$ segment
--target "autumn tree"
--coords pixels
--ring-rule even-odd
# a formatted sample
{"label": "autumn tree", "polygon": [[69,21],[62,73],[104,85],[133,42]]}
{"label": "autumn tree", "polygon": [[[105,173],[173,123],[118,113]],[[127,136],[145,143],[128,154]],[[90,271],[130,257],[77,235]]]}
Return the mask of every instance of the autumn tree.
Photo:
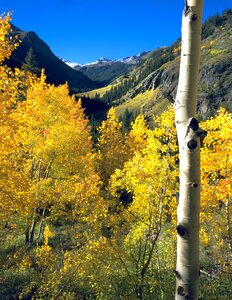
{"label": "autumn tree", "polygon": [[[80,102],[76,103],[74,97],[70,97],[67,85],[56,87],[45,83],[45,76],[43,72],[40,79],[35,78],[27,92],[27,97],[25,101],[20,103],[14,114],[15,119],[21,119],[22,125],[20,128],[21,144],[21,148],[24,153],[26,164],[25,172],[27,173],[30,180],[30,200],[28,204],[31,210],[34,210],[31,231],[29,240],[33,241],[33,233],[36,223],[39,219],[43,219],[47,208],[52,213],[58,214],[62,212],[67,215],[67,211],[72,221],[76,220],[77,216],[86,218],[98,201],[94,202],[93,200],[98,193],[99,186],[99,179],[95,172],[95,155],[93,151],[89,126]],[[37,236],[40,237],[40,229]],[[99,209],[99,214],[103,211]]]}
{"label": "autumn tree", "polygon": [[[117,168],[111,176],[109,189],[113,197],[109,202],[109,211],[105,221],[101,239],[89,241],[87,251],[88,267],[83,272],[88,276],[94,273],[94,268],[98,268],[99,274],[89,278],[96,290],[99,294],[101,292],[97,289],[106,290],[105,297],[126,297],[142,299],[163,294],[165,289],[160,280],[163,273],[161,265],[167,252],[162,252],[162,247],[159,243],[161,232],[165,224],[175,219],[175,190],[177,183],[177,174],[173,169],[176,163],[177,147],[175,142],[174,117],[173,111],[169,110],[168,112],[155,120],[157,127],[155,131],[150,130],[146,127],[143,116],[137,117],[126,140],[127,149],[131,156],[123,166]],[[104,281],[100,280],[104,273],[107,274]],[[116,265],[119,271],[115,272]],[[152,281],[156,278],[156,282]]]}
{"label": "autumn tree", "polygon": [[0,19],[0,91],[0,134],[1,146],[0,163],[1,167],[0,178],[0,194],[1,222],[8,222],[12,216],[20,210],[20,206],[23,206],[26,200],[29,183],[21,167],[24,163],[24,158],[20,150],[20,139],[17,134],[21,121],[14,119],[13,114],[19,100],[20,96],[25,97],[25,90],[21,88],[26,84],[29,84],[28,78],[23,71],[18,69],[12,70],[5,65],[4,64],[5,59],[9,58],[12,52],[18,45],[12,35],[10,24],[11,18],[9,13]]}
{"label": "autumn tree", "polygon": [[[215,297],[220,289],[223,288],[223,297],[230,298],[231,290],[231,285],[227,275],[231,273],[232,245],[232,223],[231,219],[232,209],[231,203],[232,195],[232,158],[232,114],[221,108],[216,115],[205,122],[201,123],[201,127],[208,132],[204,140],[204,146],[201,151],[201,165],[202,170],[201,179],[202,183],[201,198],[201,232],[200,236],[202,244],[206,250],[205,261],[202,265],[201,269],[202,277],[206,277],[206,279],[202,278],[202,289],[209,298]],[[211,284],[206,285],[211,277]]]}
{"label": "autumn tree", "polygon": [[[104,184],[106,186],[110,177],[114,172],[116,168],[122,168],[124,163],[128,157],[127,151],[125,145],[125,140],[122,131],[122,123],[119,122],[115,112],[115,108],[111,108],[108,113],[107,118],[101,125],[98,129],[99,133],[99,136],[96,147],[97,147],[98,153],[97,163],[100,176]],[[115,156],[115,150],[118,153]]]}
{"label": "autumn tree", "polygon": [[[127,210],[128,216],[126,219],[130,220],[130,230],[124,241],[124,245],[128,252],[131,252],[134,262],[137,267],[133,270],[137,275],[135,287],[135,291],[139,299],[146,299],[151,292],[148,287],[152,284],[152,275],[158,280],[157,285],[152,285],[155,291],[153,295],[158,294],[162,297],[163,289],[159,278],[162,272],[157,265],[156,270],[151,273],[151,263],[158,259],[159,255],[159,240],[164,224],[172,219],[175,209],[175,190],[177,183],[176,179],[177,175],[173,168],[175,167],[176,157],[175,133],[172,126],[168,126],[173,123],[173,113],[170,111],[155,120],[158,127],[153,131],[149,132],[146,140],[147,146],[136,150],[131,160],[126,163],[122,171],[117,171],[112,178],[114,188],[116,193],[122,188],[132,195],[131,203]],[[140,135],[142,131],[137,130],[137,140],[141,139]],[[137,120],[142,125],[140,116]],[[140,129],[144,128],[141,125]],[[135,137],[135,130],[133,134]]]}
{"label": "autumn tree", "polygon": [[136,152],[141,152],[143,148],[147,147],[148,137],[151,132],[148,127],[146,123],[145,119],[143,115],[139,115],[132,124],[131,127],[132,127],[129,133],[127,134],[125,143],[126,143],[127,150],[131,158],[135,153]]}

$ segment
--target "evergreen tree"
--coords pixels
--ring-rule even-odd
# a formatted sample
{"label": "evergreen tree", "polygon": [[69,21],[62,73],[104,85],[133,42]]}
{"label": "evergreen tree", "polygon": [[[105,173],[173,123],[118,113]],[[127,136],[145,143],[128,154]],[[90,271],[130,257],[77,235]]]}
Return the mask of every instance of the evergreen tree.
{"label": "evergreen tree", "polygon": [[131,130],[131,126],[135,119],[138,114],[138,112],[136,111],[129,111],[128,108],[127,108],[122,115],[119,116],[119,122],[122,122],[122,130],[123,132],[127,132]]}
{"label": "evergreen tree", "polygon": [[38,61],[36,60],[36,56],[32,48],[30,48],[27,53],[27,55],[25,59],[25,63],[23,65],[23,69],[32,73],[38,76],[40,75],[40,68],[38,66]]}

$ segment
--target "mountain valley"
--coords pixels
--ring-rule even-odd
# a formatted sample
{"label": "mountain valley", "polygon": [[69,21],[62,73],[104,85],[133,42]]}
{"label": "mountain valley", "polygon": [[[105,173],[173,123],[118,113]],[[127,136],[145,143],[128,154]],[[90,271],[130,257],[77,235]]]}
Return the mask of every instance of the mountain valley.
{"label": "mountain valley", "polygon": [[[87,110],[87,114],[94,114],[108,109],[106,108],[114,105],[119,116],[128,111],[135,114],[142,113],[150,120],[154,114],[160,113],[165,110],[168,104],[174,101],[177,86],[180,55],[180,39],[168,47],[161,47],[152,51],[147,51],[121,59],[111,60],[103,57],[94,62],[82,65],[56,57],[47,44],[43,41],[33,32],[24,32],[12,25],[13,35],[18,35],[21,41],[20,45],[15,51],[7,64],[12,67],[21,67],[25,61],[28,51],[32,49],[40,69],[44,68],[47,76],[47,81],[56,85],[68,82],[70,92],[75,94],[82,99],[83,105]],[[202,119],[215,113],[219,107],[223,106],[230,110],[232,109],[231,101],[232,89],[232,10],[227,10],[221,16],[217,15],[207,20],[203,26],[202,37],[202,52],[200,76],[200,83],[197,110]]]}
{"label": "mountain valley", "polygon": [[[113,81],[108,86],[103,89],[97,89],[91,92],[80,94],[82,96],[87,95],[93,98],[108,99],[107,94],[111,90],[112,94],[115,94],[110,101],[112,105],[116,106],[116,110],[120,116],[127,110],[134,113],[143,113],[148,119],[152,119],[153,115],[161,112],[166,109],[169,102],[173,103],[177,88],[180,58],[180,40],[178,40],[172,45],[168,47],[159,48],[153,51],[143,60],[138,65],[134,65],[131,70],[127,73]],[[197,106],[197,111],[200,117],[204,119],[214,114],[221,105],[231,111],[232,107],[231,99],[232,95],[232,10],[227,10],[221,16],[217,15],[207,20],[203,26],[202,37],[202,45],[199,92]],[[126,85],[122,94],[118,92],[113,92],[118,88],[119,90]]]}

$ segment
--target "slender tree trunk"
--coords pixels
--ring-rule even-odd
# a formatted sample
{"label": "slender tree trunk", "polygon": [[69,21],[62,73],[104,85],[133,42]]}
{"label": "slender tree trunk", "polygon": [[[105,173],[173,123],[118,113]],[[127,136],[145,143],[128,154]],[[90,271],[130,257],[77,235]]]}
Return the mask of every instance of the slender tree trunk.
{"label": "slender tree trunk", "polygon": [[32,223],[29,234],[29,243],[31,246],[32,242],[33,244],[35,231],[36,223],[37,223],[36,220],[36,215],[34,215],[33,218]]}
{"label": "slender tree trunk", "polygon": [[229,249],[231,252],[232,254],[232,237],[231,224],[230,211],[229,207],[230,209],[230,199],[229,195],[227,195],[226,204],[225,202],[226,215],[227,227],[227,231],[228,241]]}
{"label": "slender tree trunk", "polygon": [[27,225],[25,232],[25,243],[28,244],[29,244],[29,225]]}
{"label": "slender tree trunk", "polygon": [[186,0],[182,21],[182,44],[180,70],[179,80],[177,94],[175,102],[176,118],[176,123],[180,156],[180,186],[178,212],[178,221],[177,232],[178,234],[177,247],[176,285],[176,299],[198,299],[199,263],[199,223],[200,201],[200,137],[202,132],[199,128],[197,120],[195,119],[196,113],[196,102],[200,61],[201,31],[201,25],[203,4],[203,0]]}
{"label": "slender tree trunk", "polygon": [[46,209],[44,208],[43,207],[42,214],[38,230],[38,233],[36,238],[37,246],[38,247],[41,235],[43,222],[44,222],[44,218]]}
{"label": "slender tree trunk", "polygon": [[34,235],[37,221],[36,220],[36,209],[34,209],[33,218],[31,224],[31,225],[30,227],[28,223],[25,231],[25,243],[30,247],[34,240]]}

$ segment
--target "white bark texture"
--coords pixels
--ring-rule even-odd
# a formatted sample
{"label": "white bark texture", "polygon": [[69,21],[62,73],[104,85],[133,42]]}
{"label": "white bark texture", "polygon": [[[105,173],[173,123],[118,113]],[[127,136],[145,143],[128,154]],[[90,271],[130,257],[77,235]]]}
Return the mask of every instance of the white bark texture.
{"label": "white bark texture", "polygon": [[198,86],[198,76],[200,64],[201,31],[203,0],[187,0],[182,19],[182,44],[180,70],[178,88],[175,103],[176,119],[176,123],[180,156],[180,186],[178,210],[177,243],[176,287],[176,299],[198,299],[199,263],[199,224],[200,202],[200,136],[202,132],[199,128],[197,120],[195,119],[196,113],[196,101]]}

